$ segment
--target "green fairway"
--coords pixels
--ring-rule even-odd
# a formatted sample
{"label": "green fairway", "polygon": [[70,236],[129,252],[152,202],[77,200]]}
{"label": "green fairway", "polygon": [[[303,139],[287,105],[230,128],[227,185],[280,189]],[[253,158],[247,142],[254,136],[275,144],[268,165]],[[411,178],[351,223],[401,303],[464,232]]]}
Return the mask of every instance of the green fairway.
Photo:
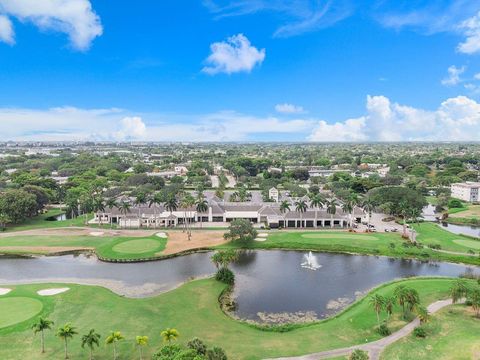
{"label": "green fairway", "polygon": [[[38,253],[43,254],[48,247],[65,247],[88,248],[93,248],[100,257],[108,259],[127,259],[148,258],[153,257],[165,249],[167,239],[158,237],[154,235],[143,238],[134,237],[92,236],[77,236],[55,235],[43,236],[21,235],[0,238],[0,247],[4,247],[1,252],[14,254],[23,253],[34,254]],[[14,249],[9,251],[8,248],[13,246],[26,248],[21,250]],[[37,251],[35,247],[41,248]]]}
{"label": "green fairway", "polygon": [[440,245],[442,250],[452,251],[459,252],[466,252],[465,244],[463,246],[464,241],[475,243],[476,241],[466,236],[455,234],[443,229],[439,226],[437,224],[425,222],[417,225],[413,225],[414,229],[418,232],[417,240],[426,245]]}
{"label": "green fairway", "polygon": [[122,242],[112,247],[113,251],[118,253],[135,254],[140,254],[154,251],[158,251],[161,246],[160,242],[152,239],[142,239],[140,240],[131,240]]}
{"label": "green fairway", "polygon": [[433,360],[442,359],[450,359],[465,360],[478,359],[480,354],[480,319],[475,318],[472,311],[464,306],[458,305],[441,311],[433,316],[430,322],[425,325],[427,332],[427,337],[424,339],[416,338],[413,334],[389,346],[382,354],[382,359],[387,360],[406,360],[429,359]]}
{"label": "green fairway", "polygon": [[[132,359],[135,355],[134,339],[136,335],[146,335],[150,337],[150,353],[161,344],[160,331],[168,327],[175,327],[181,333],[180,342],[184,343],[196,336],[202,338],[209,344],[223,347],[231,359],[261,359],[267,357],[290,356],[320,351],[362,343],[379,339],[379,335],[374,331],[376,317],[368,301],[368,297],[356,303],[334,318],[313,325],[303,326],[294,330],[282,333],[259,330],[249,325],[235,321],[223,313],[218,304],[218,297],[225,285],[210,279],[190,282],[175,290],[156,297],[143,299],[130,299],[118,296],[103,288],[74,285],[69,285],[71,291],[50,297],[37,296],[36,291],[48,287],[61,287],[65,285],[58,284],[17,286],[6,298],[27,297],[40,301],[45,304],[42,314],[55,322],[56,327],[70,321],[82,335],[93,327],[104,336],[112,330],[120,330],[127,339],[119,344],[122,359]],[[12,326],[0,330],[0,358],[5,359],[19,358],[42,359],[46,356],[40,354],[38,339],[34,339],[29,326]],[[417,290],[424,305],[447,297],[452,279],[413,279],[402,281],[402,283]],[[64,344],[51,331],[46,333],[47,351],[47,358],[61,358]],[[80,335],[71,340],[72,358],[85,358],[86,354],[80,347]],[[406,323],[399,318],[400,307],[396,306],[391,325],[392,331],[401,327]],[[391,295],[397,283],[382,286],[375,291],[382,295]],[[110,349],[100,346],[96,359],[106,359],[111,357]]]}
{"label": "green fairway", "polygon": [[453,240],[453,242],[459,245],[470,248],[480,250],[480,240],[471,240],[462,239],[458,240]]}
{"label": "green fairway", "polygon": [[0,300],[0,329],[11,326],[32,318],[41,312],[43,307],[43,303],[35,298],[25,297],[2,297]]}
{"label": "green fairway", "polygon": [[379,240],[379,237],[370,235],[365,235],[345,233],[326,233],[328,234],[320,233],[306,233],[301,235],[303,238],[316,239],[333,239],[356,240]]}
{"label": "green fairway", "polygon": [[[63,221],[50,221],[45,219],[54,216],[59,215],[64,213],[64,211],[57,209],[52,209],[43,214],[39,215],[27,220],[20,224],[12,225],[5,230],[9,232],[46,228],[54,228],[74,226],[84,226],[85,222],[85,217],[81,216],[76,218]],[[90,214],[86,216],[89,221],[93,217],[94,216]]]}

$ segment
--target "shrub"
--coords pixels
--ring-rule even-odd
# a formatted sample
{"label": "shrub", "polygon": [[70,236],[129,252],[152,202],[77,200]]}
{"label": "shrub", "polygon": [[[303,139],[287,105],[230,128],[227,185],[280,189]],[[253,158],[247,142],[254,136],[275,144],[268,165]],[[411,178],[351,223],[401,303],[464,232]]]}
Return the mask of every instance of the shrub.
{"label": "shrub", "polygon": [[211,349],[207,350],[206,354],[206,358],[209,360],[227,360],[227,357],[223,349],[219,347],[214,347]]}
{"label": "shrub", "polygon": [[188,342],[187,345],[188,348],[191,349],[195,350],[199,355],[205,355],[207,350],[207,346],[205,345],[203,341],[197,338],[194,338]]}
{"label": "shrub", "polygon": [[425,338],[427,335],[427,333],[424,327],[418,326],[420,327],[416,327],[413,332],[415,337],[421,338]]}
{"label": "shrub", "polygon": [[391,249],[395,249],[396,246],[395,243],[391,242],[390,244],[389,242],[389,245]]}
{"label": "shrub", "polygon": [[452,199],[448,201],[448,207],[449,209],[456,208],[463,208],[463,204],[460,200],[456,199]]}
{"label": "shrub", "polygon": [[359,349],[355,349],[350,355],[348,359],[351,360],[368,360],[369,358],[368,353],[365,351]]}
{"label": "shrub", "polygon": [[235,280],[235,277],[232,271],[227,268],[223,267],[218,270],[215,276],[215,279],[229,285],[233,285]]}
{"label": "shrub", "polygon": [[384,323],[377,328],[377,332],[381,335],[383,336],[387,336],[391,334],[391,332],[387,325]]}
{"label": "shrub", "polygon": [[177,344],[172,344],[170,345],[166,345],[164,346],[153,355],[152,359],[157,360],[165,360],[172,359],[182,351],[182,348]]}

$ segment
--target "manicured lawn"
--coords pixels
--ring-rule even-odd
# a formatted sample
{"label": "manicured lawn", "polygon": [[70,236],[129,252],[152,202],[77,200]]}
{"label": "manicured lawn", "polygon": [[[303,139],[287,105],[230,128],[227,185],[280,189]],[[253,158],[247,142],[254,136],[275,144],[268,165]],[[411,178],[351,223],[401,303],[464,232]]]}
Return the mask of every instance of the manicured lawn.
{"label": "manicured lawn", "polygon": [[460,240],[454,240],[454,243],[458,244],[458,245],[473,249],[480,250],[480,241],[474,240],[458,239]]}
{"label": "manicured lawn", "polygon": [[477,241],[469,237],[455,234],[443,229],[436,224],[427,222],[412,226],[418,231],[417,240],[426,245],[440,245],[442,250],[445,250],[465,253],[477,243],[480,245],[480,240]]}
{"label": "manicured lawn", "polygon": [[[270,233],[266,241],[262,242],[252,242],[246,246],[238,243],[231,243],[219,246],[219,248],[245,247],[255,249],[283,249],[340,252],[390,256],[391,257],[402,257],[426,259],[433,259],[454,262],[461,262],[473,264],[480,264],[480,258],[468,256],[448,254],[434,251],[429,248],[405,247],[406,241],[402,238],[400,233],[353,233],[337,231],[320,231],[316,232],[288,231],[284,230]],[[470,238],[448,232],[430,223],[423,223],[416,227],[419,234],[416,239],[425,244],[441,244],[443,250],[447,250],[466,253],[470,249],[452,242],[457,239],[470,240]]]}
{"label": "manicured lawn", "polygon": [[[10,232],[13,231],[17,231],[37,229],[44,228],[54,228],[74,226],[84,226],[85,220],[84,216],[78,217],[77,218],[63,221],[50,221],[46,220],[47,218],[64,213],[64,211],[57,209],[52,209],[44,214],[39,215],[20,224],[14,225],[7,227],[6,231]],[[92,215],[88,215],[88,219],[92,219]]]}
{"label": "manicured lawn", "polygon": [[465,360],[478,359],[480,354],[480,319],[474,317],[472,312],[469,308],[459,305],[442,310],[433,316],[430,322],[425,325],[429,335],[424,339],[416,338],[413,334],[395,343],[387,348],[382,354],[382,359],[387,360],[406,360],[429,359],[433,360],[442,359],[452,359]]}
{"label": "manicured lawn", "polygon": [[4,297],[0,296],[0,329],[20,323],[33,317],[40,313],[43,307],[43,303],[35,298],[27,297]]}
{"label": "manicured lawn", "polygon": [[[297,355],[363,343],[378,339],[379,335],[373,330],[377,319],[368,301],[368,297],[356,303],[336,317],[313,325],[305,326],[283,333],[259,330],[249,325],[235,321],[222,312],[218,304],[218,297],[225,285],[210,279],[190,282],[175,290],[156,297],[143,299],[130,299],[118,296],[104,288],[70,285],[71,291],[50,297],[41,297],[36,294],[36,290],[64,286],[48,284],[19,286],[1,298],[24,297],[36,299],[44,303],[42,314],[55,322],[55,328],[70,321],[82,335],[94,327],[102,336],[102,342],[95,359],[111,359],[111,351],[103,342],[107,333],[113,330],[120,330],[126,338],[119,346],[122,360],[136,358],[134,339],[137,334],[150,336],[149,354],[161,344],[160,331],[168,327],[175,327],[181,334],[179,341],[184,343],[195,336],[202,338],[209,344],[223,347],[231,359],[259,359],[270,357]],[[33,319],[0,330],[0,359],[61,359],[64,344],[51,332],[46,333],[47,355],[41,355],[39,349],[39,337],[34,338],[30,328]],[[453,280],[449,279],[408,279],[400,283],[416,289],[419,293],[423,304],[428,304],[436,300],[448,297],[448,291]],[[85,358],[87,354],[80,346],[80,336],[76,336],[70,343],[73,359]],[[401,309],[397,305],[391,324],[392,331],[406,324],[399,318]],[[398,283],[383,285],[375,291],[383,295],[390,295]]]}
{"label": "manicured lawn", "polygon": [[147,258],[152,257],[164,250],[166,245],[167,239],[153,236],[142,238],[135,237],[85,236],[69,236],[61,235],[39,236],[20,235],[0,238],[0,247],[18,246],[23,247],[38,247],[38,250],[34,249],[24,249],[20,250],[14,249],[10,251],[6,248],[2,249],[2,253],[38,253],[42,254],[47,252],[49,247],[61,247],[94,248],[100,257],[114,259],[124,259]]}

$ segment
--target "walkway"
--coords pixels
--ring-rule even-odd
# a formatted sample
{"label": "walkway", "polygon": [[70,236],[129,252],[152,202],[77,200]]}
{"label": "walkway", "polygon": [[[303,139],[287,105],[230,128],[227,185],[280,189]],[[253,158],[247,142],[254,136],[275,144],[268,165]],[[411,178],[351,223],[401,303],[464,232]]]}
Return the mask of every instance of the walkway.
{"label": "walkway", "polygon": [[[385,348],[390,345],[411,333],[415,327],[419,326],[421,321],[417,318],[399,330],[388,336],[376,341],[370,343],[332,350],[295,357],[285,357],[273,359],[265,359],[268,360],[312,360],[327,359],[332,357],[347,356],[355,349],[360,349],[368,352],[371,360],[376,360],[380,359],[380,355]],[[432,314],[442,309],[443,308],[452,304],[452,300],[448,299],[435,302],[429,305],[428,308],[429,313]]]}

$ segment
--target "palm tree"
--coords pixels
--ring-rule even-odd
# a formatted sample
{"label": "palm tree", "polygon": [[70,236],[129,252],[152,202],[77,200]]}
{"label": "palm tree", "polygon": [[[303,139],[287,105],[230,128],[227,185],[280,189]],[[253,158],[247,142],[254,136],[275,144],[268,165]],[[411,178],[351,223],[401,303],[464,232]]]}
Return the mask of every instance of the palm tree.
{"label": "palm tree", "polygon": [[370,224],[372,213],[375,208],[375,204],[374,203],[370,198],[365,198],[361,205],[363,210],[368,214],[367,231],[370,231]]}
{"label": "palm tree", "polygon": [[316,194],[310,197],[310,206],[314,208],[315,210],[315,228],[317,225],[317,210],[323,207],[325,200],[320,194]]}
{"label": "palm tree", "polygon": [[185,223],[184,225],[187,232],[188,238],[189,241],[191,238],[191,231],[189,228],[189,219],[187,219],[187,211],[190,216],[192,211],[188,211],[195,205],[195,200],[193,196],[189,193],[187,193],[183,198],[181,204],[181,206],[184,210],[184,217]]}
{"label": "palm tree", "polygon": [[147,346],[148,344],[148,340],[149,340],[148,336],[136,336],[136,345],[138,346],[140,354],[140,360],[143,360],[143,347]]}
{"label": "palm tree", "polygon": [[170,343],[175,340],[181,335],[179,333],[176,329],[172,328],[167,328],[161,332],[161,336],[164,340],[164,342],[166,342]]}
{"label": "palm tree", "polygon": [[243,187],[240,187],[237,193],[238,194],[238,198],[240,201],[241,202],[245,202],[251,198],[251,194],[247,189],[245,186],[241,186]]}
{"label": "palm tree", "polygon": [[134,202],[138,209],[138,225],[139,229],[141,225],[141,217],[140,212],[141,206],[147,203],[148,199],[148,198],[145,192],[140,192],[135,196],[135,200]]}
{"label": "palm tree", "polygon": [[394,307],[396,300],[395,296],[386,296],[384,299],[384,307],[388,317],[389,320],[390,318],[393,313]]}
{"label": "palm tree", "polygon": [[[116,198],[108,198],[106,202],[106,206],[110,211],[111,212],[113,208],[117,207],[119,206],[117,202]],[[112,218],[110,215],[110,225],[111,229],[113,227]]]}
{"label": "palm tree", "polygon": [[468,288],[464,280],[456,280],[453,284],[450,289],[450,293],[452,300],[454,304],[458,302],[458,301],[466,296],[468,292]]}
{"label": "palm tree", "polygon": [[412,311],[420,304],[420,300],[418,292],[414,289],[409,288],[407,291],[406,301],[408,305],[409,310]]}
{"label": "palm tree", "polygon": [[154,227],[156,230],[157,226],[157,206],[159,206],[163,203],[163,199],[160,193],[157,193],[153,194],[149,199],[149,204],[148,202],[149,207],[154,207]]}
{"label": "palm tree", "polygon": [[334,222],[333,218],[336,213],[337,208],[338,204],[336,200],[337,199],[329,199],[331,200],[327,200],[325,204],[327,208],[327,213],[331,215],[331,226],[333,229],[334,223]]}
{"label": "palm tree", "polygon": [[416,312],[421,323],[423,324],[429,321],[430,316],[427,308],[423,306],[417,306],[416,308]]}
{"label": "palm tree", "polygon": [[73,338],[73,336],[77,334],[77,333],[74,327],[69,323],[67,323],[62,327],[58,328],[56,335],[58,337],[62,339],[63,339],[64,343],[65,359],[68,359],[68,340],[72,338]]}
{"label": "palm tree", "polygon": [[39,331],[41,334],[41,353],[44,353],[45,351],[44,331],[46,330],[50,330],[51,328],[54,324],[54,322],[49,320],[42,317],[41,317],[32,325],[32,329],[36,335]]}
{"label": "palm tree", "polygon": [[301,227],[305,227],[303,225],[303,213],[305,213],[308,207],[307,203],[303,200],[299,200],[295,202],[295,207],[296,211],[300,213],[301,217]]}
{"label": "palm tree", "polygon": [[[208,203],[203,196],[198,198],[197,197],[196,206],[196,210],[198,214],[201,214],[207,212],[209,207],[208,208]],[[200,215],[200,227],[202,227],[203,223],[203,216]]]}
{"label": "palm tree", "polygon": [[379,317],[380,313],[384,307],[385,302],[385,298],[382,296],[378,294],[376,294],[370,297],[370,303],[372,306],[376,314],[377,318],[377,323],[379,327],[380,325],[380,319]]}
{"label": "palm tree", "polygon": [[130,213],[131,206],[129,202],[125,201],[122,201],[119,206],[120,213],[124,215],[125,217],[124,223],[126,229],[126,218],[128,213]]}
{"label": "palm tree", "polygon": [[124,339],[123,335],[118,331],[113,331],[106,339],[106,344],[108,345],[112,344],[113,346],[113,359],[116,360],[117,358],[117,350],[116,346],[117,342],[118,342]]}
{"label": "palm tree", "polygon": [[100,334],[96,333],[94,329],[92,329],[88,332],[89,333],[82,336],[81,344],[82,348],[88,347],[90,351],[89,360],[93,360],[93,351],[95,347],[99,347]]}
{"label": "palm tree", "polygon": [[476,314],[476,317],[480,317],[480,290],[478,289],[474,289],[470,291],[468,298],[468,300]]}
{"label": "palm tree", "polygon": [[403,220],[403,237],[406,238],[407,238],[407,220],[408,214],[410,209],[408,203],[405,201],[401,201],[399,204],[399,210]]}
{"label": "palm tree", "polygon": [[104,200],[101,196],[95,198],[93,204],[93,209],[96,213],[99,220],[99,222],[100,228],[103,224],[102,223],[102,218],[100,215],[101,211],[103,214],[105,211],[105,205]]}
{"label": "palm tree", "polygon": [[394,291],[394,295],[396,299],[400,306],[402,306],[403,314],[405,314],[405,305],[407,301],[408,295],[408,290],[404,285],[400,285],[396,287]]}
{"label": "palm tree", "polygon": [[290,211],[290,204],[288,201],[284,200],[280,203],[280,211],[283,215],[284,221],[284,227],[287,228],[287,221],[285,215],[287,211]]}
{"label": "palm tree", "polygon": [[349,227],[351,230],[352,224],[352,215],[354,206],[352,201],[348,200],[342,204],[342,209],[344,212],[349,214]]}
{"label": "palm tree", "polygon": [[218,251],[210,258],[218,270],[220,267],[227,268],[228,268],[228,265],[238,259],[238,253],[237,251],[233,249],[228,249],[230,250]]}

